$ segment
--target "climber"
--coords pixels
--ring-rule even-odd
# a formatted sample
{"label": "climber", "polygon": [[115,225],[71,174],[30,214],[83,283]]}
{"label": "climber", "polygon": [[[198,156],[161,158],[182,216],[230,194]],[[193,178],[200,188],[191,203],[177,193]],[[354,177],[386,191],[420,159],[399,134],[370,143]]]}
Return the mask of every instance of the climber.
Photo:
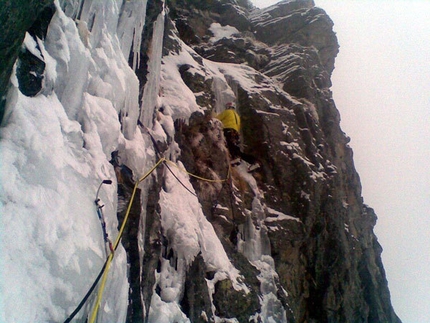
{"label": "climber", "polygon": [[256,159],[252,156],[248,154],[242,152],[240,148],[240,135],[239,135],[241,123],[239,116],[235,110],[235,106],[233,102],[228,102],[224,111],[215,117],[222,122],[223,126],[223,130],[229,152],[232,158],[231,165],[234,166],[240,165],[241,159],[245,161],[250,165],[248,168],[248,172],[251,172],[259,168],[260,166]]}

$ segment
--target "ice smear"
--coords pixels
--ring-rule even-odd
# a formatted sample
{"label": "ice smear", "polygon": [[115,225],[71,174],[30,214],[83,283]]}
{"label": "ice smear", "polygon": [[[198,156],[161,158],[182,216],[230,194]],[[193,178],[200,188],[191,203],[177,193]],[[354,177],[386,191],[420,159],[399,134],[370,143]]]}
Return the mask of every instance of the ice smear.
{"label": "ice smear", "polygon": [[[211,224],[204,215],[197,198],[186,189],[182,185],[170,172],[165,169],[164,180],[164,188],[160,194],[161,216],[161,223],[170,248],[174,251],[174,257],[169,261],[163,259],[160,273],[157,276],[157,282],[161,289],[160,298],[155,292],[152,299],[150,315],[154,322],[168,322],[169,317],[174,314],[178,315],[179,311],[178,303],[182,294],[187,270],[197,255],[201,253],[208,270],[216,272],[214,280],[208,281],[209,290],[214,290],[214,285],[218,280],[227,279],[231,280],[235,289],[249,293],[247,286],[243,284],[240,273],[231,263]],[[178,163],[177,167],[170,167],[178,179],[194,194],[194,190],[187,174],[180,170],[185,168],[182,163]],[[183,321],[178,322],[188,322],[187,320]]]}
{"label": "ice smear", "polygon": [[[234,285],[239,289],[246,288],[235,281],[240,276],[238,271],[231,263],[210,222],[206,219],[196,196],[193,195],[184,188],[173,175],[166,171],[165,176],[165,189],[161,193],[160,200],[162,221],[162,225],[168,240],[171,245],[176,252],[179,259],[184,261],[184,266],[189,266],[200,251],[209,270],[225,272],[230,279],[232,279]],[[195,192],[189,180],[188,175],[181,171],[184,167],[181,162],[177,164],[179,168],[171,167],[176,176],[190,191]]]}
{"label": "ice smear", "polygon": [[247,182],[254,194],[254,198],[252,204],[252,209],[245,224],[239,226],[238,250],[245,255],[250,262],[261,272],[258,278],[261,284],[260,290],[261,294],[260,301],[262,311],[254,315],[253,320],[270,323],[274,322],[278,323],[287,322],[285,309],[277,296],[278,290],[276,283],[278,279],[278,275],[275,270],[274,260],[270,255],[270,241],[267,234],[268,230],[264,222],[271,218],[266,218],[266,212],[270,215],[274,214],[280,219],[284,219],[300,221],[268,207],[263,203],[263,195],[258,188],[255,178],[247,172],[247,168],[243,162],[239,166],[235,168],[238,175]]}
{"label": "ice smear", "polygon": [[37,48],[38,46],[37,42],[31,37],[29,33],[26,33],[24,40],[24,44],[27,49],[36,57],[41,61],[45,61],[44,60],[39,49]]}
{"label": "ice smear", "polygon": [[274,269],[275,265],[274,261],[272,257],[267,255],[261,257],[260,260],[254,261],[253,264],[260,270],[260,274],[258,278],[261,284],[261,291],[262,297],[261,301],[262,309],[260,316],[261,322],[274,323],[285,323],[287,322],[285,309],[277,296],[278,288],[275,282],[279,280],[278,275]]}

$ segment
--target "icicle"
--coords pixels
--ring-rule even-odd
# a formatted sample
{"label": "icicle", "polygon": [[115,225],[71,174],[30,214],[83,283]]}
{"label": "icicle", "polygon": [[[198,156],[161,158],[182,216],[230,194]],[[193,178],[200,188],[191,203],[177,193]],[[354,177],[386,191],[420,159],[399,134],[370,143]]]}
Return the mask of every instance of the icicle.
{"label": "icicle", "polygon": [[154,109],[157,105],[157,100],[160,87],[160,77],[161,67],[162,51],[164,30],[165,12],[164,9],[159,15],[154,25],[154,29],[153,34],[150,54],[148,65],[148,80],[145,86],[142,103],[140,120],[144,126],[150,127],[152,123]]}
{"label": "icicle", "polygon": [[147,0],[133,0],[131,1],[125,1],[122,6],[117,31],[124,57],[128,60],[130,56],[130,51],[132,51],[133,59],[133,69],[136,70],[140,63],[140,50],[142,39],[142,34],[145,23]]}

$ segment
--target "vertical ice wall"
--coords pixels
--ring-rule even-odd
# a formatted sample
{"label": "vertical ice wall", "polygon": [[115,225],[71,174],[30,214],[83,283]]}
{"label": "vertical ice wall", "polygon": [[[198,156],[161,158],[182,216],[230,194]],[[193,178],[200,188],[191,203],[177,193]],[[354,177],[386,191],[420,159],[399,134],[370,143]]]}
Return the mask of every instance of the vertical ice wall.
{"label": "vertical ice wall", "polygon": [[[64,321],[82,299],[103,265],[106,255],[102,232],[94,202],[96,191],[103,179],[113,180],[113,185],[103,185],[100,194],[109,236],[113,241],[118,235],[116,212],[117,205],[116,180],[113,168],[109,161],[113,150],[122,149],[128,152],[132,168],[144,172],[145,156],[135,157],[145,150],[145,143],[136,126],[139,112],[138,99],[138,80],[123,55],[130,51],[134,31],[143,28],[144,17],[136,17],[137,26],[119,20],[122,1],[67,0],[55,3],[57,11],[51,21],[45,41],[27,35],[24,46],[43,59],[46,64],[43,89],[36,97],[26,97],[18,89],[18,80],[14,73],[7,101],[7,109],[0,133],[1,169],[1,182],[8,184],[2,186],[0,194],[2,227],[7,229],[2,234],[2,278],[0,284],[1,303],[0,322],[33,322]],[[116,252],[99,312],[99,322],[123,322],[126,316],[128,287],[126,257],[121,245]],[[136,13],[145,13],[146,1],[133,1],[123,7],[133,4]],[[91,307],[84,307],[77,317],[85,317]],[[133,45],[141,41],[135,38]]]}

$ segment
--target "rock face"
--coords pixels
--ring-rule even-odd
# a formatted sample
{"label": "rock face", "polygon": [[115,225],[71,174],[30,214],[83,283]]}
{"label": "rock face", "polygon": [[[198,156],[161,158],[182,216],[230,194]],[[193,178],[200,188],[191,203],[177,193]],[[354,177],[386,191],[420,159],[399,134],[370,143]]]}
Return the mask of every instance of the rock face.
{"label": "rock face", "polygon": [[[282,84],[283,93],[268,88],[256,93],[245,86],[242,82],[226,76],[230,87],[234,89],[238,110],[244,125],[242,133],[245,150],[256,156],[262,163],[262,169],[254,175],[264,196],[259,199],[264,206],[262,213],[258,215],[252,201],[257,198],[249,188],[237,193],[233,190],[217,194],[240,194],[244,196],[240,205],[228,208],[236,217],[226,214],[221,218],[229,223],[222,223],[220,216],[208,209],[214,197],[208,197],[196,181],[195,187],[207,216],[228,244],[237,249],[236,230],[243,236],[247,234],[248,219],[267,240],[267,254],[272,257],[278,275],[276,293],[286,311],[288,322],[400,322],[390,304],[386,279],[380,256],[382,250],[373,232],[376,217],[372,209],[363,204],[359,177],[354,168],[352,152],[348,145],[349,140],[339,127],[339,114],[335,107],[329,88],[331,84],[330,78],[338,48],[336,37],[332,29],[333,23],[323,10],[314,6],[314,1],[285,1],[263,10],[238,5],[235,1],[216,1],[203,4],[198,2],[178,1],[170,11],[180,37],[202,57],[212,61],[247,65],[255,69],[253,82],[262,88],[267,87],[268,77]],[[213,151],[213,144],[207,139],[200,143],[199,151],[208,150],[203,162],[199,161],[193,153],[187,153],[191,144],[178,139],[182,152],[181,157],[189,169],[200,171],[198,167],[214,171],[222,177],[228,166],[212,157],[222,154]],[[194,93],[213,91],[213,83],[197,79],[194,71],[189,69],[181,74],[184,81]],[[215,23],[233,26],[238,30],[232,36],[215,40],[210,27]],[[232,317],[228,310],[219,310],[221,303],[215,303],[220,317]],[[208,107],[216,107],[213,97],[203,102]],[[238,316],[242,308],[230,302]],[[190,140],[189,131],[181,129],[181,134]],[[207,133],[208,129],[198,129],[200,133]],[[228,205],[228,197],[224,196],[224,205]],[[233,174],[233,178],[240,179],[240,175]],[[214,300],[218,297],[215,289]]]}
{"label": "rock face", "polygon": [[[180,182],[199,204],[190,206],[190,217],[197,220],[176,226],[170,222],[174,215],[172,180],[180,181],[168,162],[138,189],[140,199],[131,204],[130,220],[122,241],[127,254],[129,291],[127,322],[156,322],[161,312],[181,313],[176,316],[168,316],[172,322],[369,322],[401,322],[393,310],[381,257],[382,249],[372,231],[377,219],[372,209],[363,203],[359,176],[354,167],[352,150],[348,145],[349,139],[340,128],[340,117],[332,98],[330,79],[338,49],[332,21],[312,0],[285,0],[264,10],[256,9],[247,0],[148,0],[144,29],[134,28],[129,47],[124,52],[140,84],[137,98],[140,114],[115,106],[123,136],[110,161],[118,182],[118,221],[122,220],[136,180],[136,165],[147,165],[157,156],[186,169],[190,177],[186,183]],[[39,13],[32,19],[26,17],[14,33],[22,38],[15,44],[7,44],[13,55],[3,65],[0,90],[5,92],[13,64],[18,55],[17,76],[21,92],[29,97],[50,90],[43,81],[44,60],[37,52],[37,42],[42,41],[55,8],[48,1],[28,2]],[[215,117],[229,100],[235,102],[242,121],[241,139],[243,151],[256,157],[262,167],[248,174],[246,162],[232,168],[221,124]],[[211,242],[206,240],[193,231],[185,248],[177,242],[179,234],[195,222],[214,236]],[[73,0],[60,2],[66,16],[88,23],[97,21],[97,5],[88,19],[75,16],[81,11]],[[112,1],[112,12],[119,3],[119,25],[134,17],[131,13],[140,1]],[[137,134],[145,138],[139,141],[145,148],[133,150],[125,141],[134,139]],[[220,264],[210,259],[212,247],[229,260]],[[94,85],[93,95],[111,97],[109,91]],[[19,51],[26,29],[33,38],[25,41],[27,50]],[[97,35],[79,35],[83,42]],[[107,80],[116,79],[100,68]],[[58,77],[56,94],[63,90]],[[98,2],[82,1],[84,8]],[[97,46],[109,44],[104,37]],[[180,195],[175,202],[183,208]],[[209,231],[205,226],[208,220],[211,226]],[[87,44],[85,48],[98,51]]]}

